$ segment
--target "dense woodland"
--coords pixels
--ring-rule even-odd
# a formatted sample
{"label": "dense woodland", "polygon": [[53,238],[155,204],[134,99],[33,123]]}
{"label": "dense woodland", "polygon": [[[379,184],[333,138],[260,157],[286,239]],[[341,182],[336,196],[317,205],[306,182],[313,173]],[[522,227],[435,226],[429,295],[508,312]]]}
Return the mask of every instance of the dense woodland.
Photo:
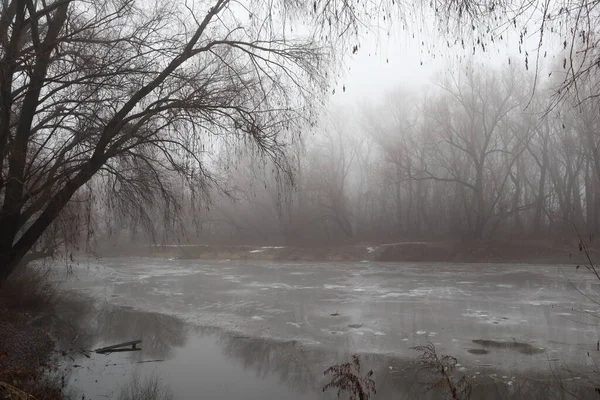
{"label": "dense woodland", "polygon": [[[218,184],[209,189],[211,201],[202,205],[183,190],[185,231],[165,230],[162,224],[154,225],[155,241],[168,243],[181,233],[191,244],[220,242],[276,244],[344,243],[364,241],[443,239],[475,239],[497,237],[521,238],[525,236],[537,239],[575,234],[573,224],[584,234],[593,234],[600,226],[600,101],[590,97],[590,85],[585,82],[566,100],[556,105],[552,74],[545,72],[534,89],[534,73],[519,67],[508,65],[490,69],[475,63],[461,63],[457,68],[440,74],[434,84],[420,87],[398,88],[386,94],[380,104],[365,104],[353,110],[331,109],[323,114],[322,121],[299,140],[289,142],[287,151],[291,154],[292,177],[285,176],[274,166],[238,151],[234,156],[221,156]],[[127,222],[116,229],[120,237],[141,238],[135,224]]]}
{"label": "dense woodland", "polygon": [[[75,0],[31,1],[5,0],[0,11],[0,283],[24,260],[52,256],[58,250],[101,242],[218,242],[279,244],[326,243],[405,239],[513,237],[520,235],[544,237],[573,233],[571,223],[587,234],[598,230],[600,160],[597,152],[599,16],[594,2],[475,2],[471,0],[422,2],[274,1],[174,1],[106,0],[90,2]],[[338,110],[329,102],[332,91],[343,79],[344,59],[369,51],[367,37],[383,38],[395,29],[421,37],[421,51],[430,56],[456,53],[461,62],[440,68],[439,76],[423,87],[399,88],[382,94],[380,104],[364,103]],[[490,49],[500,54],[509,48],[520,53],[503,59],[503,66],[485,61]]]}

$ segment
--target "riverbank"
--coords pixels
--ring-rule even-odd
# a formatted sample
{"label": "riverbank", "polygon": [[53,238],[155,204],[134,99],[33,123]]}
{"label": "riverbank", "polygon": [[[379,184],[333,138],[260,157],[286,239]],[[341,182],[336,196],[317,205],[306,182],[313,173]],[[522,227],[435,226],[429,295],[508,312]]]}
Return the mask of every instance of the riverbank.
{"label": "riverbank", "polygon": [[[520,240],[440,241],[435,242],[409,241],[390,243],[374,243],[328,246],[260,246],[238,245],[204,245],[200,244],[174,245],[154,245],[106,246],[99,249],[99,254],[106,256],[142,256],[179,259],[230,260],[310,261],[371,261],[394,262],[443,262],[466,263],[517,263],[540,264],[586,264],[587,260],[584,254],[579,251],[578,240]],[[600,249],[591,248],[592,256],[600,260]]]}
{"label": "riverbank", "polygon": [[18,311],[5,309],[0,311],[0,399],[16,399],[31,398],[41,400],[55,400],[62,399],[62,389],[60,380],[56,380],[48,374],[53,368],[52,358],[55,342],[49,333],[50,326],[45,313]]}
{"label": "riverbank", "polygon": [[57,368],[64,359],[72,359],[73,350],[69,344],[80,334],[76,327],[76,320],[63,316],[64,306],[71,301],[64,294],[55,269],[49,265],[39,264],[20,267],[0,286],[0,399],[20,400],[25,399],[48,400],[63,400],[68,370]]}

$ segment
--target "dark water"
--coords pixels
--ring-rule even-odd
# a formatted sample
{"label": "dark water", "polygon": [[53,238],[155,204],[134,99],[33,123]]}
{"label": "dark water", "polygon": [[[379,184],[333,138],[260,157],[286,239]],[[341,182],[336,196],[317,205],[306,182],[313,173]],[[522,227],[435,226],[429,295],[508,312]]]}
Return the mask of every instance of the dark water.
{"label": "dark water", "polygon": [[[184,323],[179,318],[164,314],[145,312],[86,299],[79,295],[62,305],[61,314],[68,327],[61,343],[62,350],[67,350],[67,357],[59,357],[67,374],[70,390],[69,397],[75,399],[95,399],[118,398],[122,387],[128,385],[134,375],[159,377],[161,385],[168,387],[176,399],[336,399],[335,392],[322,393],[322,387],[327,382],[322,372],[332,364],[350,359],[350,352],[307,345],[297,341],[279,341],[228,333],[219,328],[203,328]],[[455,378],[466,376],[472,384],[473,399],[549,399],[570,398],[561,387],[565,386],[582,398],[596,398],[590,366],[579,366],[568,371],[559,363],[554,364],[554,374],[497,370],[483,363],[458,367]],[[364,372],[373,368],[377,391],[376,399],[441,399],[445,393],[442,389],[427,390],[437,380],[429,372],[421,370],[416,358],[402,358],[391,355],[365,353],[360,355]],[[143,350],[102,355],[86,352],[99,347],[141,338]],[[485,347],[491,351],[511,351],[513,349],[497,348],[497,344]]]}

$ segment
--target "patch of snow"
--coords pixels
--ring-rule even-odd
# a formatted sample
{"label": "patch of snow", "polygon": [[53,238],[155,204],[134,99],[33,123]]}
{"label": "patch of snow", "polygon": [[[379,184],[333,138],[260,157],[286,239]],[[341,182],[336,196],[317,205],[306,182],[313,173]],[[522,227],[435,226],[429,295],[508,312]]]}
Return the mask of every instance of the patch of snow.
{"label": "patch of snow", "polygon": [[376,249],[373,247],[367,247],[368,254],[369,253],[373,253]]}
{"label": "patch of snow", "polygon": [[384,294],[378,297],[383,298],[395,298],[403,296],[406,296],[406,294],[399,293],[395,292],[392,292]]}
{"label": "patch of snow", "polygon": [[474,310],[466,310],[471,312],[460,314],[465,317],[469,317],[481,319],[488,319],[489,317],[488,313],[483,311],[478,310],[472,311]]}
{"label": "patch of snow", "polygon": [[287,324],[293,326],[297,328],[300,328],[300,324],[299,323],[291,322],[287,322]]}
{"label": "patch of snow", "polygon": [[252,250],[248,252],[250,253],[259,253],[264,252],[264,249],[255,249],[257,250]]}
{"label": "patch of snow", "polygon": [[166,277],[173,276],[171,277],[187,276],[195,274],[200,272],[199,270],[187,268],[180,268],[182,269],[174,268],[158,268],[157,268],[149,270],[149,271],[144,269],[142,274],[136,275],[132,275],[128,276],[124,274],[119,274],[124,278],[131,278],[144,279],[160,277]]}
{"label": "patch of snow", "polygon": [[327,289],[342,289],[346,287],[342,285],[332,285],[326,284],[322,286],[324,287],[322,288]]}
{"label": "patch of snow", "polygon": [[254,316],[253,315],[252,320],[261,321],[265,320],[264,319],[263,317],[259,316]]}
{"label": "patch of snow", "polygon": [[221,278],[225,280],[228,280],[234,282],[240,282],[239,278],[240,278],[239,276],[231,275],[223,275]]}
{"label": "patch of snow", "polygon": [[278,282],[270,283],[260,282],[254,281],[247,284],[247,286],[253,287],[258,287],[260,291],[261,290],[266,289],[282,289],[293,290],[298,288],[296,286],[292,286],[287,284]]}
{"label": "patch of snow", "polygon": [[423,330],[420,330],[416,332],[416,334],[421,335],[423,335],[427,333],[427,332]]}
{"label": "patch of snow", "polygon": [[526,301],[522,302],[522,304],[535,305],[533,306],[550,305],[554,304],[556,303],[555,299],[554,301],[548,300],[536,300],[532,301]]}
{"label": "patch of snow", "polygon": [[385,333],[380,331],[374,330],[369,328],[361,327],[363,328],[354,329],[351,331],[349,332],[353,334],[364,335],[365,333],[372,334],[378,336],[385,336]]}

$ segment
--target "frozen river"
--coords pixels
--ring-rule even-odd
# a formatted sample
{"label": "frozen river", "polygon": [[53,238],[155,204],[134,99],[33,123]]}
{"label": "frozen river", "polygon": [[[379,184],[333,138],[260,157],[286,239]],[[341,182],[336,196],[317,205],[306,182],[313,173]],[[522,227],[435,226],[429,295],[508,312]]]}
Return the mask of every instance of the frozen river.
{"label": "frozen river", "polygon": [[[352,353],[361,353],[367,364],[376,370],[376,381],[387,385],[376,398],[395,397],[403,383],[389,384],[391,379],[412,381],[404,371],[415,369],[401,360],[413,360],[417,354],[410,347],[432,342],[439,352],[457,357],[465,374],[481,380],[484,376],[509,386],[522,375],[547,371],[557,365],[587,365],[594,362],[599,331],[594,313],[600,308],[592,300],[600,297],[600,287],[588,273],[570,266],[404,263],[312,263],[237,261],[169,260],[146,258],[120,258],[81,262],[74,270],[76,276],[66,282],[67,286],[93,300],[97,333],[89,345],[97,346],[120,340],[143,339],[144,350],[133,354],[110,355],[112,362],[94,357],[71,378],[92,395],[106,389],[105,381],[84,371],[97,371],[99,364],[118,364],[155,358],[166,361],[143,364],[154,365],[181,398],[195,398],[197,387],[201,382],[207,398],[317,398],[324,368]],[[104,380],[124,376],[119,369],[103,367]],[[165,340],[172,345],[159,344]]]}

